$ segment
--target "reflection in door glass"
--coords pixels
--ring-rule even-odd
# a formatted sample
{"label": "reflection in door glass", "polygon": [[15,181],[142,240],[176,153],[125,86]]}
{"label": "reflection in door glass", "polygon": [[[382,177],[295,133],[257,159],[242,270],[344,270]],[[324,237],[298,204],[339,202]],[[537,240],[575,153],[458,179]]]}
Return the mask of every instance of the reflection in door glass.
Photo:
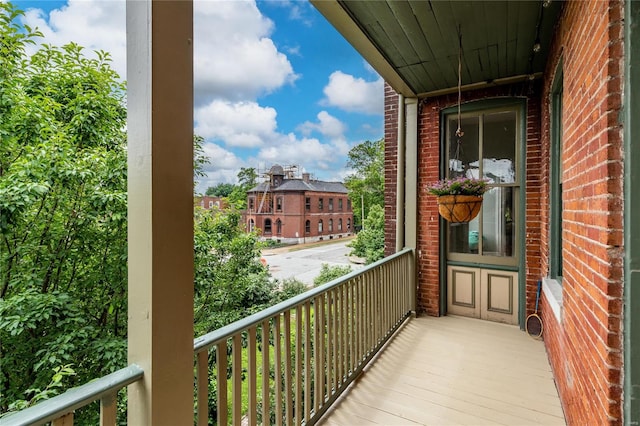
{"label": "reflection in door glass", "polygon": [[488,179],[489,183],[497,184],[514,183],[516,178],[515,165],[516,115],[516,111],[505,111],[484,115],[483,120],[483,178]]}
{"label": "reflection in door glass", "polygon": [[494,187],[484,194],[482,217],[483,221],[482,226],[483,230],[482,251],[484,255],[507,257],[513,256],[514,236],[514,217],[513,219],[514,206],[513,187]]}
{"label": "reflection in door glass", "polygon": [[[473,177],[478,178],[479,176],[478,172],[479,150],[478,142],[479,134],[479,117],[462,118],[460,125],[464,132],[464,135],[458,144],[458,139],[455,134],[457,127],[457,117],[449,119],[449,162],[448,177],[453,178],[461,176]],[[472,174],[475,169],[475,175]]]}

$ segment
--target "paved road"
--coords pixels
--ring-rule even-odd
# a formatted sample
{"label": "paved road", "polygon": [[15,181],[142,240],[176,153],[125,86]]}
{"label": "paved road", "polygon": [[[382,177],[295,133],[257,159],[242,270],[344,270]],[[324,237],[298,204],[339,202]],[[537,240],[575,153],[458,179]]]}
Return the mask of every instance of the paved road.
{"label": "paved road", "polygon": [[281,249],[268,249],[264,250],[262,255],[269,267],[271,274],[277,279],[296,278],[309,286],[313,285],[314,278],[318,276],[323,263],[331,265],[351,265],[353,270],[363,267],[363,265],[350,262],[348,255],[351,249],[345,245],[351,240],[340,239],[334,242],[333,241],[320,245],[313,244],[306,248],[301,248],[297,246]]}

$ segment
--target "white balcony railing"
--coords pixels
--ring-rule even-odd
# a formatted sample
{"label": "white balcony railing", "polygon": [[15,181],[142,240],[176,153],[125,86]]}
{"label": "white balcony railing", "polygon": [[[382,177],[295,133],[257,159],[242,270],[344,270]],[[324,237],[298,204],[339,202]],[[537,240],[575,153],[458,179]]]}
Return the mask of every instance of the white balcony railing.
{"label": "white balcony railing", "polygon": [[[194,340],[196,383],[197,425],[208,425],[210,415],[215,415],[217,424],[259,424],[314,424],[356,377],[401,324],[408,318],[414,308],[415,280],[413,251],[407,249],[354,272]],[[137,365],[133,365],[66,392],[42,403],[1,419],[0,424],[10,426],[41,424],[51,421],[55,424],[73,424],[73,412],[97,400],[101,401],[101,425],[116,424],[116,399],[119,390],[143,377],[143,371]]]}

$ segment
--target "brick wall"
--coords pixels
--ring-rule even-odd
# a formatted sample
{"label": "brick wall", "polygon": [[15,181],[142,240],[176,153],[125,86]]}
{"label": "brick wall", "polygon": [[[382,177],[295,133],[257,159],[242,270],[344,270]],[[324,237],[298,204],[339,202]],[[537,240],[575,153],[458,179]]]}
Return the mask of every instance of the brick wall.
{"label": "brick wall", "polygon": [[[622,217],[622,134],[619,119],[621,108],[623,53],[623,5],[619,1],[566,2],[562,13],[545,75],[542,135],[542,156],[549,156],[549,107],[547,99],[556,65],[562,55],[564,75],[563,102],[563,208],[563,315],[559,322],[548,307],[547,300],[543,298],[542,311],[545,326],[545,342],[560,393],[568,424],[622,424],[622,334],[621,329],[622,307],[623,240]],[[548,272],[548,189],[547,184],[548,164],[543,165],[541,190],[542,245],[540,258],[543,275]]]}

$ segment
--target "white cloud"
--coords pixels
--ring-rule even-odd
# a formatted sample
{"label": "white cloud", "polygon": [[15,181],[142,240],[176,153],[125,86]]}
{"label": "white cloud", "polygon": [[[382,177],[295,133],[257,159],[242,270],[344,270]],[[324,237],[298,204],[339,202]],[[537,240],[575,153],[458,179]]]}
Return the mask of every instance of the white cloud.
{"label": "white cloud", "polygon": [[222,100],[216,100],[203,107],[196,108],[194,115],[197,125],[194,132],[206,139],[213,139],[223,141],[227,146],[240,147],[261,147],[268,141],[274,138],[277,126],[276,119],[276,110],[270,107],[263,107],[254,102],[238,102],[234,103]]}
{"label": "white cloud", "polygon": [[298,128],[305,136],[309,136],[312,132],[316,131],[330,138],[343,138],[344,133],[346,130],[346,126],[338,119],[325,111],[322,111],[317,114],[318,122],[314,123],[309,121],[303,122]]}
{"label": "white cloud", "polygon": [[206,176],[200,178],[196,190],[199,193],[204,193],[209,186],[214,186],[219,183],[237,183],[237,176],[238,170],[242,167],[246,167],[245,162],[233,153],[214,143],[205,143],[203,146],[204,153],[210,159],[210,163],[204,166],[204,171]]}
{"label": "white cloud", "polygon": [[351,75],[338,71],[334,71],[329,78],[329,82],[323,90],[326,97],[323,103],[340,108],[347,111],[382,115],[384,107],[384,101],[383,80],[380,78],[372,82],[368,82],[361,78],[356,78]]}
{"label": "white cloud", "polygon": [[292,84],[297,78],[287,57],[278,50],[269,36],[273,30],[273,23],[261,14],[254,1],[199,1],[194,3],[194,79],[196,102],[200,103],[209,96],[222,97],[229,100],[256,99],[259,95],[272,92],[285,84]]}
{"label": "white cloud", "polygon": [[[113,61],[113,67],[124,80],[126,76],[126,46],[125,1],[101,0],[96,1],[76,0],[69,0],[68,5],[51,11],[48,21],[42,9],[30,9],[26,11],[23,22],[33,28],[38,28],[45,37],[36,41],[60,46],[73,41],[87,49],[87,55],[94,50],[103,50],[111,53]],[[37,47],[30,47],[34,52]]]}

